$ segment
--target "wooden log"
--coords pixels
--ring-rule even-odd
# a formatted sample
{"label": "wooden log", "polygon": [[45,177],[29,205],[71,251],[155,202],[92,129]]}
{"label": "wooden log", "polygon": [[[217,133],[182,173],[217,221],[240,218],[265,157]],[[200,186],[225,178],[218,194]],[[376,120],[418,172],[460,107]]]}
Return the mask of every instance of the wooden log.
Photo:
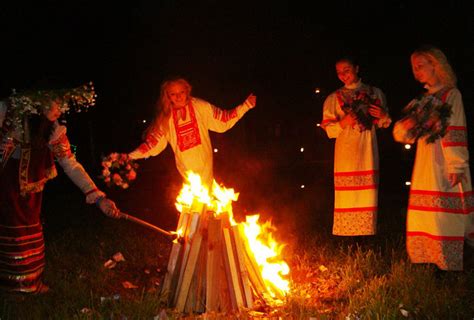
{"label": "wooden log", "polygon": [[238,227],[238,225],[235,226],[232,226],[232,234],[234,239],[237,257],[239,265],[241,281],[243,288],[244,297],[245,301],[245,305],[248,309],[253,307],[253,296],[249,277],[248,268],[245,259],[245,250]]}
{"label": "wooden log", "polygon": [[[178,260],[181,255],[182,244],[176,241],[172,246],[170,256],[168,261],[167,270],[161,291],[165,298],[169,301],[170,297],[174,297],[174,293],[177,280],[177,270]],[[187,225],[190,215],[186,213],[182,213],[179,218],[177,231],[182,230],[180,231],[184,234],[183,228]]]}
{"label": "wooden log", "polygon": [[188,227],[184,230],[186,230],[185,237],[185,242],[183,246],[182,253],[180,260],[180,266],[179,271],[177,277],[177,284],[174,291],[174,295],[172,303],[172,307],[176,305],[178,295],[181,286],[185,268],[186,268],[188,261],[189,254],[194,236],[198,227],[201,214],[192,214],[188,222]]}
{"label": "wooden log", "polygon": [[194,275],[194,272],[198,258],[201,247],[202,238],[201,234],[198,233],[194,235],[190,248],[189,256],[185,265],[183,269],[182,280],[177,290],[176,308],[179,312],[183,312],[185,305],[191,282]]}
{"label": "wooden log", "polygon": [[189,253],[187,257],[183,257],[183,262],[184,264],[182,269],[183,271],[181,275],[181,281],[182,282],[178,283],[176,302],[176,308],[179,312],[183,312],[185,307],[188,296],[191,283],[195,274],[196,265],[200,254],[203,237],[207,237],[207,215],[203,214],[193,214],[193,219],[196,215],[198,222],[194,234],[190,236],[190,240]]}
{"label": "wooden log", "polygon": [[206,311],[219,311],[219,298],[220,296],[219,291],[220,287],[219,283],[222,277],[218,277],[221,271],[220,268],[222,256],[222,250],[221,246],[222,238],[222,219],[210,218],[208,228],[208,245],[206,267],[207,271],[206,276]]}
{"label": "wooden log", "polygon": [[206,311],[205,295],[206,281],[206,269],[207,241],[207,237],[203,234],[200,248],[194,272],[191,281],[185,304],[184,311],[188,313],[202,313]]}
{"label": "wooden log", "polygon": [[254,255],[246,239],[243,224],[238,224],[237,228],[240,234],[244,248],[243,252],[245,253],[244,258],[248,273],[250,281],[253,287],[255,293],[258,298],[263,299],[265,294],[269,294],[264,281],[261,275],[261,272],[259,267],[255,260]]}
{"label": "wooden log", "polygon": [[230,279],[230,283],[231,283],[229,292],[232,298],[233,295],[232,303],[235,299],[235,305],[233,304],[234,309],[238,310],[245,306],[242,292],[242,288],[240,282],[238,261],[236,259],[234,248],[229,228],[223,228],[224,248],[227,265],[228,276]]}

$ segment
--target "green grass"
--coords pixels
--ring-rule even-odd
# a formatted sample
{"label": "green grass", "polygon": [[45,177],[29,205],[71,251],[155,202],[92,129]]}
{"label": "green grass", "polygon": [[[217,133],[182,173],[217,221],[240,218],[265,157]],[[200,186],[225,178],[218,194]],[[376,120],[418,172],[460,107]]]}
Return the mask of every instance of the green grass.
{"label": "green grass", "polygon": [[[406,257],[403,233],[398,231],[360,239],[347,238],[340,239],[314,229],[304,232],[287,230],[278,238],[291,238],[284,252],[291,269],[291,293],[283,306],[271,310],[266,308],[241,313],[237,318],[307,319],[311,317],[318,319],[472,319],[474,315],[474,271],[454,272],[440,272],[431,265],[412,265]],[[151,319],[165,312],[170,319],[178,319],[180,315],[167,308],[160,294],[160,286],[163,280],[171,244],[169,240],[157,233],[126,221],[110,219],[102,216],[97,209],[83,205],[79,199],[64,199],[64,204],[46,204],[48,212],[45,228],[47,259],[45,280],[52,289],[48,294],[35,296],[9,295],[2,296],[0,302],[0,319]],[[121,252],[126,259],[112,269],[104,268],[103,264],[117,252]],[[125,289],[122,284],[125,280],[139,286],[135,289]],[[210,315],[207,319],[227,319],[225,315]],[[66,210],[66,203],[78,204]],[[199,318],[188,314],[188,319]]]}

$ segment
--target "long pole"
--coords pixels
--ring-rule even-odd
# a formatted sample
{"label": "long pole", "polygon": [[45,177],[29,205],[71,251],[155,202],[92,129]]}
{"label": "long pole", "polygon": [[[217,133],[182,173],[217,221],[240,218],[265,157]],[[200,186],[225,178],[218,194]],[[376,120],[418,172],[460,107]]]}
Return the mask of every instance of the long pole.
{"label": "long pole", "polygon": [[128,220],[149,228],[155,231],[157,231],[163,234],[174,238],[178,237],[178,235],[171,232],[158,227],[147,222],[134,216],[121,212],[119,214],[122,219]]}

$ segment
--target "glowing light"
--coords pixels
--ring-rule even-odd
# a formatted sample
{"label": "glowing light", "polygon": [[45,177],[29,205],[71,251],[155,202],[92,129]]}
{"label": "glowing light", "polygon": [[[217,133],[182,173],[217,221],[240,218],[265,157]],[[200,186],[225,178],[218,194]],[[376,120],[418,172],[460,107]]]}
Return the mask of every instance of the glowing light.
{"label": "glowing light", "polygon": [[304,183],[303,185],[300,186],[301,189],[304,189],[305,187]]}
{"label": "glowing light", "polygon": [[411,182],[410,181],[406,181],[405,184],[406,186],[410,186],[411,184]]}
{"label": "glowing light", "polygon": [[213,151],[214,153],[218,153],[218,149],[216,148],[214,148]]}
{"label": "glowing light", "polygon": [[142,120],[142,123],[147,123],[147,120]]}
{"label": "glowing light", "polygon": [[254,255],[256,261],[261,271],[262,276],[266,285],[267,289],[273,297],[282,296],[289,292],[289,281],[282,277],[289,274],[289,266],[282,260],[280,256],[283,246],[280,245],[273,239],[271,231],[274,229],[268,221],[261,225],[258,223],[259,215],[246,216],[246,222],[242,222],[246,239]]}
{"label": "glowing light", "polygon": [[322,125],[319,123],[317,123],[316,126],[319,127]]}
{"label": "glowing light", "polygon": [[314,92],[317,94],[319,94],[321,92],[320,88],[315,88]]}
{"label": "glowing light", "polygon": [[411,150],[411,145],[410,144],[406,144],[404,145],[405,149],[409,150],[410,148]]}
{"label": "glowing light", "polygon": [[301,147],[300,150],[300,152],[304,152],[304,147]]}

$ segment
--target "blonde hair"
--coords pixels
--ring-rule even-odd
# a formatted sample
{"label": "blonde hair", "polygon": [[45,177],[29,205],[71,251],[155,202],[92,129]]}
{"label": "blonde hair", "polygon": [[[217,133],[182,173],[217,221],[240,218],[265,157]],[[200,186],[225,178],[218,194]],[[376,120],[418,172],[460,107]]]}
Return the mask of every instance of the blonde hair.
{"label": "blonde hair", "polygon": [[145,135],[151,133],[159,131],[162,133],[166,133],[169,129],[168,125],[168,121],[171,115],[172,106],[172,102],[169,98],[168,91],[171,85],[177,84],[181,84],[185,88],[188,101],[190,99],[192,87],[189,82],[185,79],[181,77],[177,77],[166,80],[161,84],[160,91],[160,96],[156,103],[156,115],[154,120],[149,128],[145,131]]}
{"label": "blonde hair", "polygon": [[433,66],[436,75],[445,86],[450,87],[456,87],[457,79],[455,74],[445,54],[439,49],[435,47],[431,46],[424,46],[414,51],[411,56],[411,61],[413,61],[413,57],[422,56],[428,60]]}

